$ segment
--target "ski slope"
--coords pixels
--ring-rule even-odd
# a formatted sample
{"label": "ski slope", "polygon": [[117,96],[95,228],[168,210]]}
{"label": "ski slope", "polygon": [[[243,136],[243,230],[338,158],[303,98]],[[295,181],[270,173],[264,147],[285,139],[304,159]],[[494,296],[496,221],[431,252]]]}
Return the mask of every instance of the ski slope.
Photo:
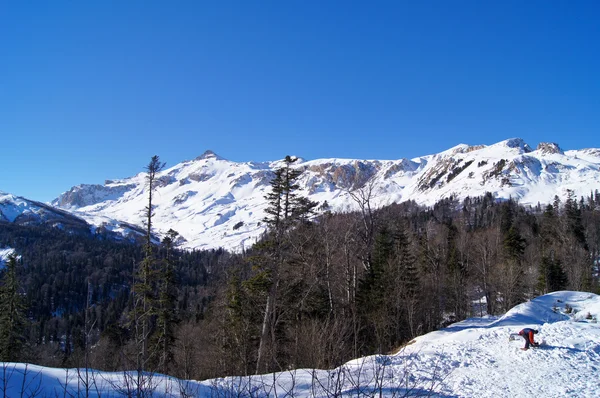
{"label": "ski slope", "polygon": [[[303,369],[259,376],[235,377],[202,381],[183,381],[159,375],[146,378],[155,397],[169,396],[178,397],[274,396],[281,397],[377,396],[496,397],[597,397],[600,390],[600,328],[593,318],[597,319],[600,312],[600,296],[582,292],[563,291],[549,294],[519,305],[501,317],[475,318],[456,323],[447,328],[418,337],[394,354],[373,356],[353,360],[336,369],[328,370]],[[54,369],[22,364],[3,364],[10,377],[7,383],[0,383],[9,392],[8,396],[19,396],[22,386],[27,385],[40,396],[78,396],[85,396],[82,385],[83,372],[72,369]],[[88,372],[88,380],[92,375],[97,384],[89,390],[90,396],[121,396],[126,393],[124,373]],[[509,335],[525,327],[532,327],[540,330],[535,339],[545,341],[544,347],[522,351],[523,339],[509,341]],[[571,313],[566,313],[567,304],[574,309]],[[134,380],[136,373],[128,373]],[[27,383],[22,383],[25,372]]]}

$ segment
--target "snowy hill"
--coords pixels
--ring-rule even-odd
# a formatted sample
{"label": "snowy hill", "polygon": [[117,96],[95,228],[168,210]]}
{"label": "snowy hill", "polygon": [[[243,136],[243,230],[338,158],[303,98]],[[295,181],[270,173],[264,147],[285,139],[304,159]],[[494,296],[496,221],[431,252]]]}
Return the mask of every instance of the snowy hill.
{"label": "snowy hill", "polygon": [[[600,313],[600,297],[590,293],[562,291],[549,294],[519,305],[498,319],[472,319],[457,323],[444,330],[430,333],[417,339],[414,349],[426,355],[442,354],[447,367],[450,362],[448,377],[445,381],[450,395],[477,397],[511,397],[532,396],[556,397],[563,396],[594,397],[600,390],[600,380],[594,376],[600,364],[600,327],[595,321]],[[545,342],[542,347],[525,351],[519,349],[525,345],[521,337],[509,343],[508,336],[525,327],[530,327],[539,330],[536,340]],[[564,313],[567,305],[573,309],[570,314]]]}
{"label": "snowy hill", "polygon": [[[579,197],[600,188],[600,149],[563,151],[556,143],[540,143],[535,151],[521,139],[509,139],[490,146],[470,146],[462,144],[437,154],[410,159],[388,160],[323,159],[307,161],[300,160],[294,165],[304,172],[299,182],[303,194],[320,203],[327,202],[335,212],[353,209],[357,206],[348,193],[368,186],[372,187],[371,205],[377,207],[410,199],[424,205],[431,205],[443,198],[453,196],[460,199],[477,196],[490,192],[499,199],[512,197],[524,204],[550,203],[556,195],[564,199],[569,189]],[[274,170],[283,166],[283,161],[238,163],[229,161],[207,150],[201,157],[175,165],[160,173],[154,202],[155,206],[154,230],[159,236],[171,228],[179,232],[184,241],[180,247],[201,249],[221,247],[235,250],[253,244],[264,230],[265,195],[269,192]],[[78,185],[58,197],[51,204],[99,228],[120,233],[135,233],[135,227],[143,226],[143,210],[146,205],[145,174],[141,173],[130,178],[106,181],[104,185]]]}
{"label": "snowy hill", "polygon": [[136,238],[144,235],[144,230],[137,226],[105,217],[99,216],[85,216],[96,223],[89,223],[85,219],[72,212],[39,202],[16,196],[0,191],[0,222],[9,222],[21,225],[44,225],[57,228],[68,231],[71,233],[79,233],[83,234],[94,233],[100,228],[107,234],[117,239],[121,239],[124,237]]}
{"label": "snowy hill", "polygon": [[[600,314],[600,296],[590,293],[563,291],[542,296],[517,306],[502,317],[475,318],[454,324],[447,328],[418,337],[395,354],[387,356],[380,355],[353,360],[336,369],[328,370],[304,369],[260,376],[236,377],[198,382],[178,380],[155,375],[151,380],[155,396],[191,396],[200,397],[223,396],[286,396],[309,397],[350,396],[423,396],[456,397],[597,397],[600,390],[600,380],[597,376],[600,365],[600,327],[595,321]],[[82,384],[76,370],[55,369],[32,366],[27,367],[27,383],[22,384],[25,364],[4,364],[11,376],[8,385],[16,397],[23,385],[40,388],[40,395],[63,394],[66,385],[69,393],[81,392]],[[123,373],[105,373],[89,371],[97,383],[89,396],[117,396],[118,387],[124,388]],[[508,336],[525,327],[533,327],[540,331],[536,338],[546,343],[541,347],[522,352],[523,340],[509,341]]]}
{"label": "snowy hill", "polygon": [[82,219],[67,211],[39,202],[16,196],[0,191],[0,221],[16,223],[21,225],[40,224],[45,224],[62,229],[67,228],[73,230],[80,229],[85,231],[89,230],[89,225]]}

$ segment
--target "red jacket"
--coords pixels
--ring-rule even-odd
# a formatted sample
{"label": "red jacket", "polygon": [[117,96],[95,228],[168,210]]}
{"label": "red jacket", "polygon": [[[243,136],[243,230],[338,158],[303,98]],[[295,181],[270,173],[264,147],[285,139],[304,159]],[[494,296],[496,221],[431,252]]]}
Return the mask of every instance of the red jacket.
{"label": "red jacket", "polygon": [[534,330],[529,328],[525,328],[519,332],[519,336],[520,335],[525,337],[526,336],[531,344],[535,344],[534,339],[534,334],[535,334]]}

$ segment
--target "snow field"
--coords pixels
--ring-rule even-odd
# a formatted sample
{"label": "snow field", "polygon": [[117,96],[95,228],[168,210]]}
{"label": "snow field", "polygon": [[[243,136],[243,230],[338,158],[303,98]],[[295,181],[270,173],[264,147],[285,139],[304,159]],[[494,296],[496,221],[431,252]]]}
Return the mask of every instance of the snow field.
{"label": "snow field", "polygon": [[[433,332],[418,339],[423,349],[429,352],[443,352],[446,357],[445,361],[453,364],[445,381],[445,386],[440,392],[453,396],[466,397],[559,397],[567,396],[597,397],[600,386],[596,373],[600,364],[600,330],[599,325],[585,319],[588,312],[597,317],[600,309],[600,298],[594,294],[578,292],[557,292],[537,298],[529,302],[518,305],[498,320],[491,318],[489,324],[474,323],[470,320],[453,324],[444,332]],[[508,340],[510,333],[516,333],[524,327],[531,327],[539,330],[535,341],[545,341],[543,347],[522,351],[524,340],[520,337],[513,341]],[[560,312],[567,303],[577,312],[571,317]]]}

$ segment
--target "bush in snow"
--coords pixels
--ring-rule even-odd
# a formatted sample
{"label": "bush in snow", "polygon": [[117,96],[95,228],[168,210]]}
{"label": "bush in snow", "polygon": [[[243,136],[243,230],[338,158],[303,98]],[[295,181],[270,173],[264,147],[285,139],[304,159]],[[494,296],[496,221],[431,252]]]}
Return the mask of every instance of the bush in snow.
{"label": "bush in snow", "polygon": [[573,307],[567,303],[565,305],[565,313],[570,314],[573,312]]}

